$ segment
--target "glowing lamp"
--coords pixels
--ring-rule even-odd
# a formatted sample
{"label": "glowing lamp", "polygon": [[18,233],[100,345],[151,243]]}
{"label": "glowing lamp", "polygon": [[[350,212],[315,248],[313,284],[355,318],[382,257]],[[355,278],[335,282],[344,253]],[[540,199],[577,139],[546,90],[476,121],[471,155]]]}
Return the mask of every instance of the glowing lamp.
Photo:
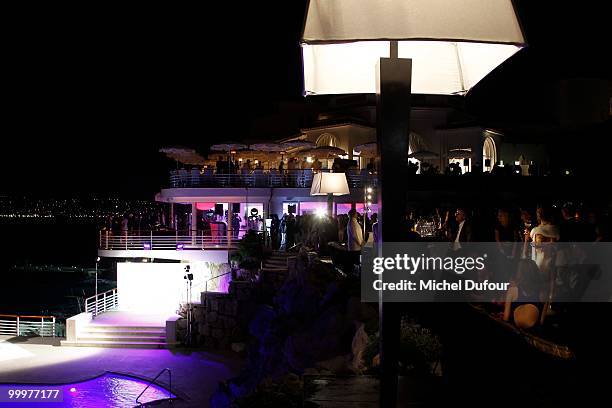
{"label": "glowing lamp", "polygon": [[389,58],[391,53],[391,42],[397,42],[397,58],[412,58],[412,92],[427,94],[457,94],[466,92],[499,65],[525,46],[525,41],[511,0],[467,0],[461,1],[431,0],[310,0],[302,38],[303,67],[305,94],[376,93],[375,67],[380,58]]}
{"label": "glowing lamp", "polygon": [[184,244],[182,243],[178,243],[176,246],[176,250],[184,250]]}
{"label": "glowing lamp", "polygon": [[331,217],[333,213],[333,197],[336,196],[351,194],[350,193],[345,173],[341,173],[319,172],[314,175],[310,193],[311,196],[327,195],[328,199],[328,207],[327,212]]}
{"label": "glowing lamp", "polygon": [[334,196],[346,195],[350,193],[345,173],[341,173],[319,172],[314,175],[310,193],[311,196],[326,195],[331,194]]}
{"label": "glowing lamp", "polygon": [[149,243],[143,243],[143,250],[151,250],[151,244]]}

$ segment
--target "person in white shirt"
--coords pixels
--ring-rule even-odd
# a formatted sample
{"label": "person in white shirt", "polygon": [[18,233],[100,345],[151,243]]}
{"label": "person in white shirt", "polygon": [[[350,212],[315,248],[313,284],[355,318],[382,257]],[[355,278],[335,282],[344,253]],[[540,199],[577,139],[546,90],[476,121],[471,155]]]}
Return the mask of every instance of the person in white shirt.
{"label": "person in white shirt", "polygon": [[361,251],[364,243],[363,235],[363,231],[358,221],[357,216],[357,211],[353,209],[349,211],[349,222],[347,226],[347,243],[349,251]]}
{"label": "person in white shirt", "polygon": [[364,243],[363,231],[358,221],[356,210],[353,209],[348,212],[349,218],[347,229],[347,240],[348,258],[353,267],[360,264],[361,251]]}

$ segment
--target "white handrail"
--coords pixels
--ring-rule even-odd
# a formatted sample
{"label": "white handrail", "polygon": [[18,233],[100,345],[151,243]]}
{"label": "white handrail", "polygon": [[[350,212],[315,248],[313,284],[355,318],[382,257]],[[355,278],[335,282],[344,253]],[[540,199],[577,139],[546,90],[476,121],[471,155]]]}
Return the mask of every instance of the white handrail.
{"label": "white handrail", "polygon": [[155,235],[151,232],[144,236],[144,231],[139,234],[122,233],[120,234],[113,234],[109,231],[100,232],[100,237],[99,248],[107,250],[171,250],[194,249],[217,249],[234,248],[240,239],[240,232],[247,230],[230,230],[229,233],[225,231],[219,235],[204,235],[203,233],[191,235]]}
{"label": "white handrail", "polygon": [[0,335],[21,336],[31,336],[33,335],[43,337],[55,337],[56,320],[55,316],[37,316],[0,314]]}
{"label": "white handrail", "polygon": [[[313,175],[315,171],[298,169],[292,170],[287,169],[281,173],[276,170],[265,172],[262,170],[257,170],[244,173],[207,173],[199,174],[195,176],[189,173],[183,174],[173,171],[170,175],[170,187],[175,188],[186,188],[195,187],[199,188],[214,187],[281,187],[310,188],[312,183]],[[377,175],[371,174],[364,169],[352,171],[346,172],[348,184],[352,188],[360,188],[377,183]],[[329,169],[321,169],[322,172],[329,172]]]}
{"label": "white handrail", "polygon": [[85,310],[87,313],[91,313],[93,317],[105,312],[111,310],[118,308],[118,293],[117,288],[115,288],[92,296],[85,299]]}

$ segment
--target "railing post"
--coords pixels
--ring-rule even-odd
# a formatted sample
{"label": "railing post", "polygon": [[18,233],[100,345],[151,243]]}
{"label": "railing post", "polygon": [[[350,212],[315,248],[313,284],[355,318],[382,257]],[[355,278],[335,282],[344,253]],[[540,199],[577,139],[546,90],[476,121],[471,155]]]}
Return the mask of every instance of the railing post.
{"label": "railing post", "polygon": [[150,247],[149,247],[152,251],[153,247],[153,234],[151,229],[150,234]]}
{"label": "railing post", "polygon": [[55,337],[56,331],[56,320],[54,315],[52,318],[52,337]]}
{"label": "railing post", "polygon": [[18,315],[16,318],[16,336],[19,336],[20,330],[20,320]]}
{"label": "railing post", "polygon": [[40,333],[39,333],[41,337],[44,337],[44,317],[41,317],[41,320]]}
{"label": "railing post", "polygon": [[104,292],[103,295],[103,312],[107,311],[106,310],[106,292]]}

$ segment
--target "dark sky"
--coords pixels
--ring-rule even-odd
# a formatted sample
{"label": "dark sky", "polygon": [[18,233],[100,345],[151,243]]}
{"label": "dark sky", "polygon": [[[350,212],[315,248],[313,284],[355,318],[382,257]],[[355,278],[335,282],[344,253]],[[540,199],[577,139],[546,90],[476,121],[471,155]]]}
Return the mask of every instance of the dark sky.
{"label": "dark sky", "polygon": [[[26,6],[3,13],[11,23],[3,42],[2,75],[3,120],[0,192],[50,193],[57,190],[64,194],[83,191],[118,192],[149,197],[155,192],[169,165],[157,152],[159,146],[180,144],[200,148],[216,141],[248,137],[252,120],[273,113],[278,101],[301,99],[300,51],[298,45],[306,0],[249,2],[206,2],[206,7],[184,8],[175,5],[155,8],[146,4],[138,6],[84,6],[67,8]],[[482,121],[538,121],[532,110],[550,99],[556,79],[579,77],[609,77],[610,68],[605,59],[610,50],[605,10],[599,1],[582,1],[562,6],[557,2],[521,0],[516,3],[531,47],[486,80],[470,96],[468,107]]]}

